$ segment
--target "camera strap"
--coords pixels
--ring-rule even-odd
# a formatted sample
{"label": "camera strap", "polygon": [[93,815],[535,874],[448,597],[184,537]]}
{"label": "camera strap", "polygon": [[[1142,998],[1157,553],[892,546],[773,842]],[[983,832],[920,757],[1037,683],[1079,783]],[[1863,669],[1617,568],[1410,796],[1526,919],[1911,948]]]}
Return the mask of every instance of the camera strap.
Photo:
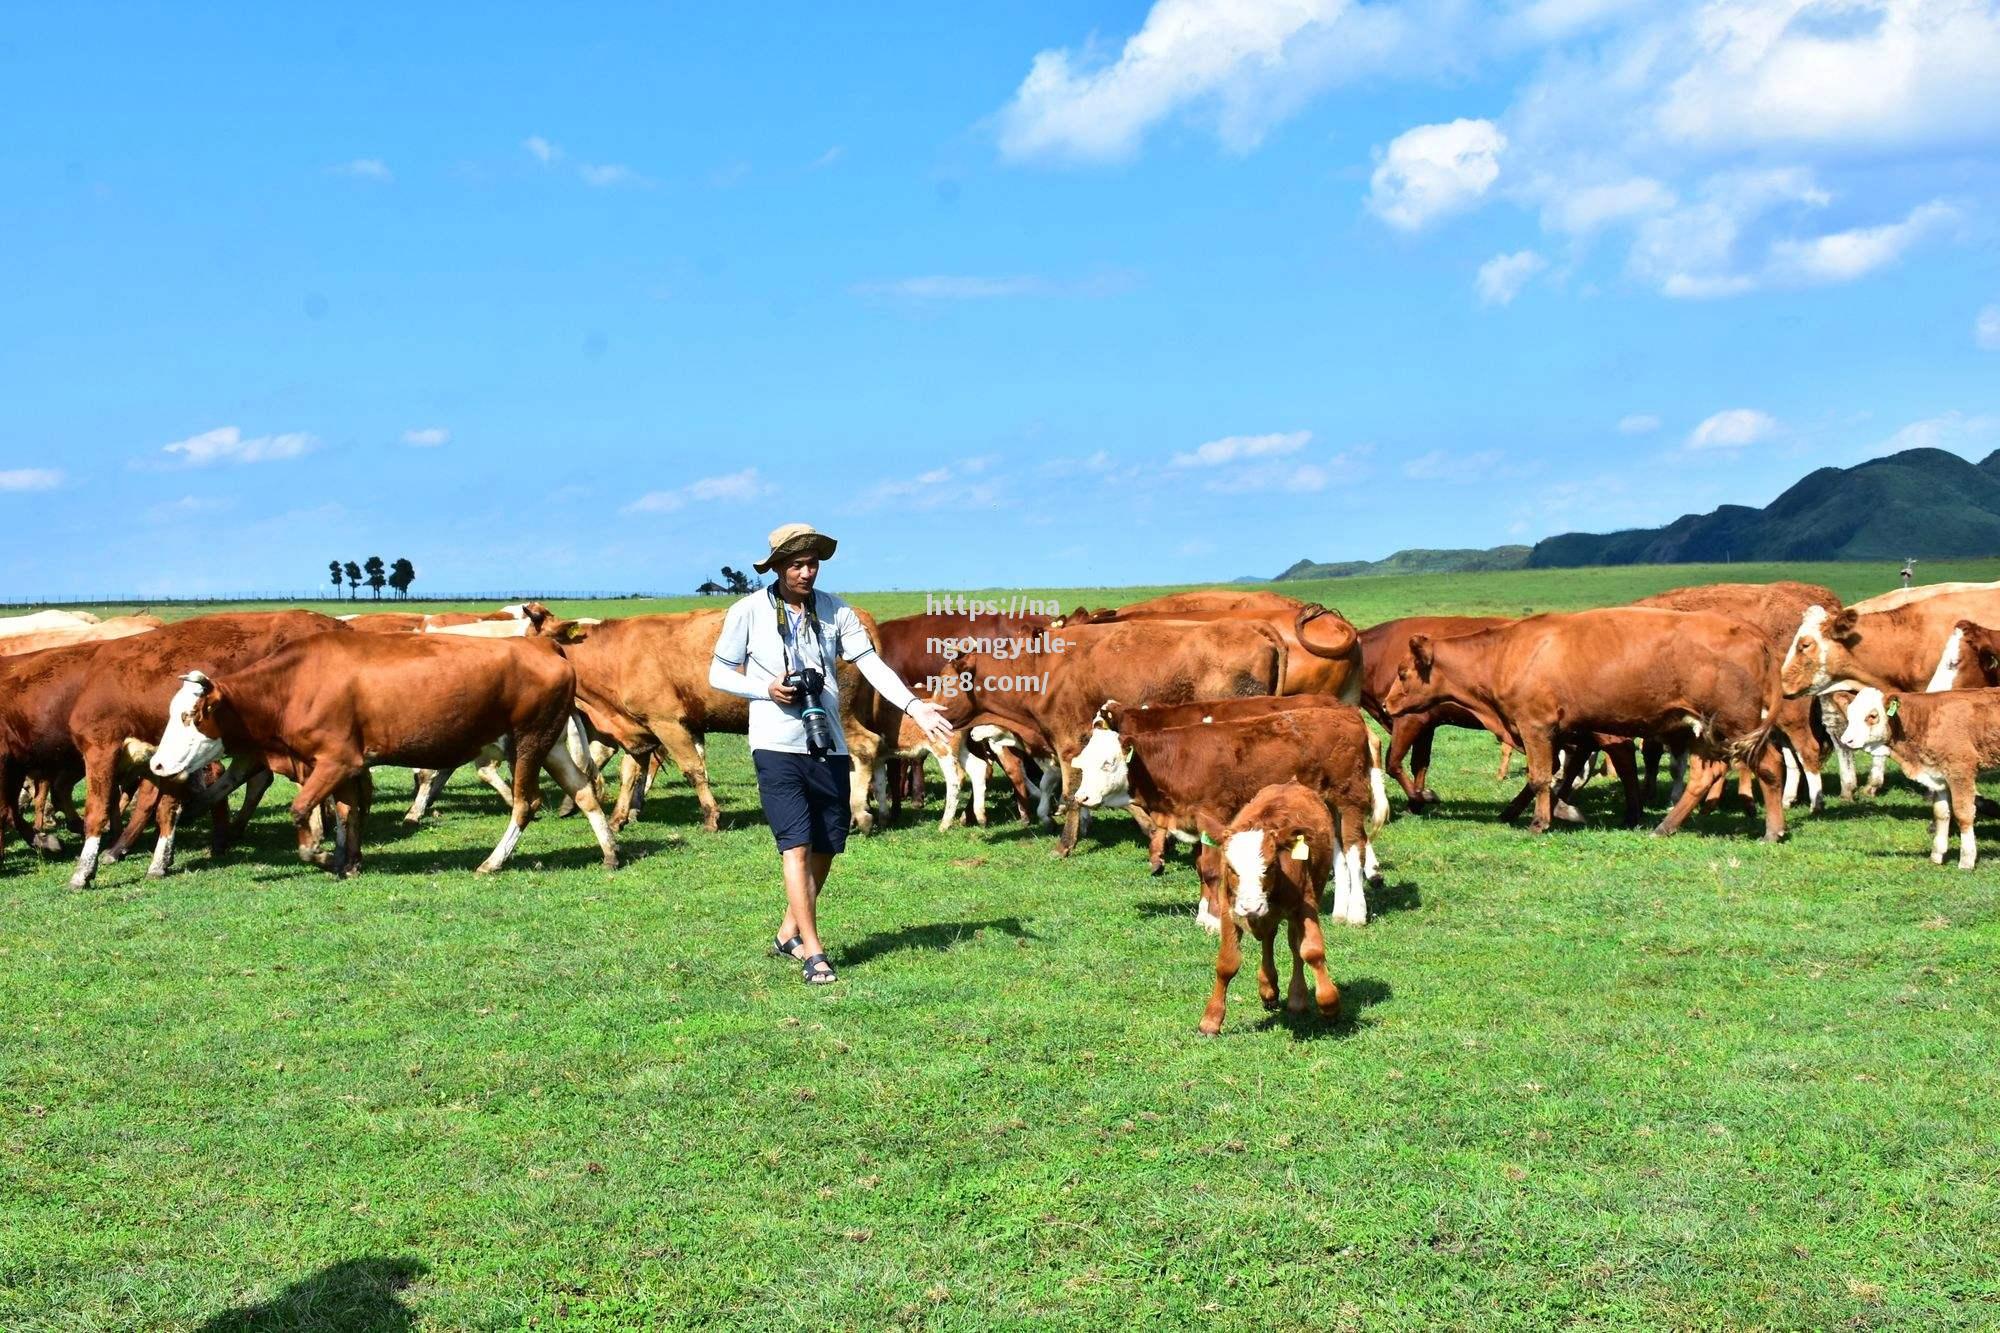
{"label": "camera strap", "polygon": [[[790,626],[790,614],[786,604],[779,598],[775,585],[767,590],[777,619],[787,674],[799,668],[803,648],[795,645]],[[806,600],[804,618],[810,629],[814,647],[820,659],[819,666],[823,673],[829,674],[821,625],[816,612],[817,591]]]}

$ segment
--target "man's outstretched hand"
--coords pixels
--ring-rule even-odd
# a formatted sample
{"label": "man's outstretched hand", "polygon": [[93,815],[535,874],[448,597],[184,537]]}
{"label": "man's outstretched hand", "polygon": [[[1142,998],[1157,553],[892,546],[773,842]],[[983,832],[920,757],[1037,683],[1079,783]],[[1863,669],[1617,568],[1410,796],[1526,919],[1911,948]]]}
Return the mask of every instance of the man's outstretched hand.
{"label": "man's outstretched hand", "polygon": [[952,736],[953,728],[936,705],[925,700],[919,699],[912,702],[906,715],[917,724],[931,741],[941,747],[948,745]]}

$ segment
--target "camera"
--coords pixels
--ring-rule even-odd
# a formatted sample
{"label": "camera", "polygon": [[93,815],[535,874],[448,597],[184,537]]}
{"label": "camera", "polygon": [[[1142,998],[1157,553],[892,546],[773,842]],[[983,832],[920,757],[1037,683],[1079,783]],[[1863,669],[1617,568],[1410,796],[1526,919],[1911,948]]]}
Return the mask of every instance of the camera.
{"label": "camera", "polygon": [[823,673],[817,668],[805,667],[788,673],[783,680],[783,685],[798,691],[801,708],[801,719],[805,730],[809,752],[818,755],[835,753],[837,746],[829,715],[819,699],[825,682]]}

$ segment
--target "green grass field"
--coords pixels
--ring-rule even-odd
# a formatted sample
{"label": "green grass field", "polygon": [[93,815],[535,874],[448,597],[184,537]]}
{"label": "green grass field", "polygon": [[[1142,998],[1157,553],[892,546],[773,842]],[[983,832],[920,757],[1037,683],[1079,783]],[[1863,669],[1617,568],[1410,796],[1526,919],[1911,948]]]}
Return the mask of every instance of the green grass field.
{"label": "green grass field", "polygon": [[[1488,737],[1444,732],[1433,777],[1446,806],[1378,835],[1388,880],[1366,929],[1328,928],[1342,1021],[1266,1016],[1246,966],[1219,1039],[1196,1036],[1215,945],[1192,921],[1197,881],[1183,853],[1155,880],[1128,819],[1102,818],[1067,863],[1016,823],[943,834],[918,821],[849,844],[821,907],[839,984],[811,990],[765,950],[780,907],[775,860],[740,737],[717,738],[710,754],[726,829],[705,836],[684,786],[663,784],[607,875],[581,821],[538,820],[509,872],[472,876],[505,819],[498,800],[462,775],[423,829],[404,830],[407,774],[383,772],[364,876],[341,884],[292,860],[281,780],[249,843],[215,865],[191,836],[170,879],[146,881],[144,856],[105,868],[94,891],[68,891],[67,869],[10,844],[0,882],[0,1327],[38,1330],[755,1327],[1968,1327],[2000,1326],[1995,875],[1930,865],[1925,807],[1911,787],[1795,821],[1787,845],[1759,846],[1751,815],[1733,808],[1664,843],[1615,827],[1616,790],[1594,783],[1582,802],[1592,826],[1539,838],[1492,822],[1505,796]],[[1712,578],[1805,577],[1854,598],[1893,586],[1893,568],[1736,566],[1538,572],[1286,585],[1365,622],[1416,610],[1513,612],[1601,604]],[[921,593],[854,597],[883,617],[921,607]],[[2000,578],[1999,561],[1923,569],[1928,578]],[[1063,590],[1063,603],[1130,600],[1130,590]]]}

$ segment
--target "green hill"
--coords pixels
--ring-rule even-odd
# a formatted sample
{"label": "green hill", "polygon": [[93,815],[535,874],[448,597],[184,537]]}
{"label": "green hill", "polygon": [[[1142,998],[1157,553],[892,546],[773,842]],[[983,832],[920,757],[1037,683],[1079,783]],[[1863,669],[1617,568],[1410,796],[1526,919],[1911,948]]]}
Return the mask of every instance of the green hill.
{"label": "green hill", "polygon": [[1759,560],[1889,560],[1982,555],[2000,552],[2000,450],[1975,465],[1940,449],[1913,449],[1845,469],[1826,467],[1811,472],[1763,509],[1728,504],[1704,515],[1686,515],[1664,527],[1599,534],[1567,533],[1536,543],[1525,564],[1534,568]]}
{"label": "green hill", "polygon": [[1320,563],[1303,558],[1276,576],[1274,581],[1289,581],[1374,575],[1485,572],[1518,569],[1526,566],[1531,547],[1511,545],[1485,549],[1448,549],[1440,550],[1417,548],[1400,550],[1382,560]]}

